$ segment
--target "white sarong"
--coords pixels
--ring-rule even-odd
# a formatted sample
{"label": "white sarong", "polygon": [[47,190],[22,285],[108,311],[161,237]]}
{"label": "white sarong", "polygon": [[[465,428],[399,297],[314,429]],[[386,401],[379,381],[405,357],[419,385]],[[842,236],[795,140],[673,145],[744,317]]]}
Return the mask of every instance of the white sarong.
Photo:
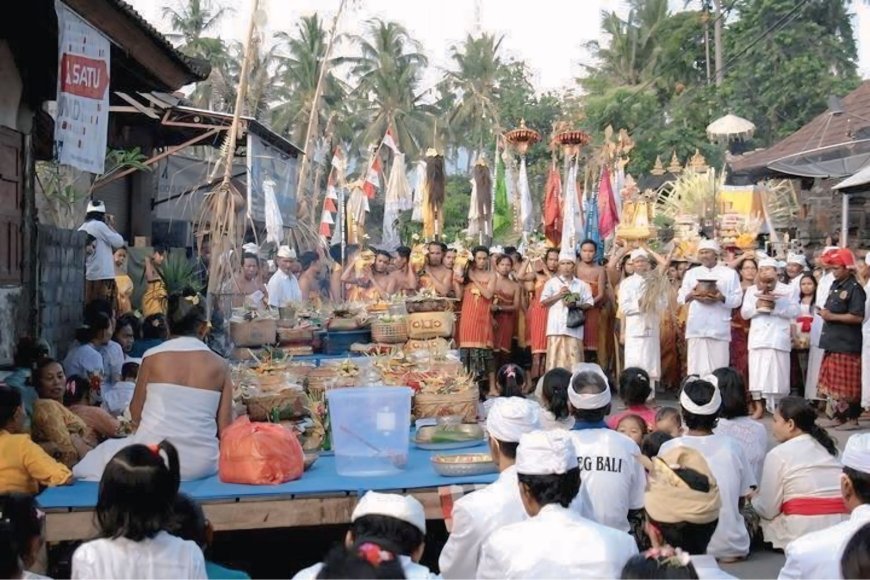
{"label": "white sarong", "polygon": [[766,406],[769,412],[773,413],[777,401],[790,393],[790,355],[789,351],[783,351],[770,348],[759,348],[757,349],[749,349],[748,361],[749,373],[749,389],[753,395],[758,394],[766,400]]}
{"label": "white sarong", "polygon": [[688,338],[687,343],[687,374],[703,376],[711,373],[717,369],[729,366],[730,348],[730,342],[708,338]]}
{"label": "white sarong", "polygon": [[804,397],[808,400],[815,400],[820,398],[818,395],[818,384],[822,361],[825,351],[817,346],[810,346],[808,357],[807,370],[807,375],[805,383],[805,392]]}

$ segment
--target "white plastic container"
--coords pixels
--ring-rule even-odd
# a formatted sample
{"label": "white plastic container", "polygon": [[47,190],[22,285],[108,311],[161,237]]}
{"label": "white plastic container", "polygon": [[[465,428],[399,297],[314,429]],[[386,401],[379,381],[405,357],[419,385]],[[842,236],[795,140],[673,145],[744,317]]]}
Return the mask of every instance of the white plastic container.
{"label": "white plastic container", "polygon": [[328,402],[336,469],[341,476],[379,476],[395,474],[403,470],[407,464],[409,445],[412,389],[406,387],[360,387],[356,388],[334,389],[326,392]]}

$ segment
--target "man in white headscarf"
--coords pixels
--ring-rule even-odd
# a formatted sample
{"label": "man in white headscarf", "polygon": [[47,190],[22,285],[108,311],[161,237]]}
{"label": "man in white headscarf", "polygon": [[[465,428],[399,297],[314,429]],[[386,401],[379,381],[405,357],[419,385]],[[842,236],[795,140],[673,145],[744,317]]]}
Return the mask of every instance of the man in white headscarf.
{"label": "man in white headscarf", "polygon": [[764,257],[758,264],[759,270],[755,284],[746,289],[740,316],[751,322],[748,338],[749,389],[755,404],[766,404],[769,412],[774,413],[777,400],[790,394],[790,354],[792,346],[791,335],[792,322],[801,313],[797,297],[788,285],[777,281],[776,260]]}
{"label": "man in white headscarf", "polygon": [[595,364],[583,363],[576,366],[568,389],[569,407],[575,419],[574,427],[570,432],[580,467],[582,485],[579,493],[572,506],[579,514],[596,522],[623,532],[629,532],[631,528],[630,520],[640,517],[643,506],[643,497],[646,480],[644,470],[634,458],[641,453],[636,443],[626,435],[608,428],[603,418],[611,411],[611,390],[607,379],[600,367]]}
{"label": "man in white headscarf", "polygon": [[683,422],[687,429],[686,435],[668,441],[661,446],[658,457],[667,457],[668,452],[677,447],[687,447],[699,451],[706,460],[719,486],[721,501],[718,524],[709,544],[707,553],[724,562],[732,562],[748,556],[750,546],[750,538],[740,510],[740,500],[748,495],[757,484],[755,476],[737,440],[730,436],[713,432],[722,402],[717,379],[713,374],[700,378],[692,375],[686,379],[679,398]]}
{"label": "man in white headscarf", "polygon": [[706,375],[719,368],[730,366],[731,314],[733,309],[741,306],[742,290],[737,272],[732,269],[718,263],[720,248],[714,240],[702,240],[699,245],[698,256],[701,265],[686,272],[677,296],[678,304],[689,304],[686,328],[688,374]]}
{"label": "man in white headscarf", "polygon": [[503,527],[492,534],[483,546],[476,578],[618,578],[626,562],[638,553],[635,542],[629,535],[601,525],[580,516],[568,508],[580,485],[580,472],[570,437],[564,430],[534,432],[522,435],[518,446],[516,466],[522,502],[530,519]]}
{"label": "man in white headscarf", "polygon": [[541,305],[548,309],[547,330],[547,351],[546,364],[547,370],[558,368],[571,369],[575,363],[583,362],[583,345],[584,333],[583,324],[575,325],[569,319],[569,307],[578,308],[584,312],[593,306],[594,302],[590,286],[575,276],[575,265],[576,257],[571,249],[563,248],[560,254],[557,275],[552,277],[544,286],[540,298]]}
{"label": "man in white headscarf", "polygon": [[828,528],[807,534],[791,542],[785,549],[786,561],[779,575],[779,579],[825,579],[842,577],[840,567],[841,557],[846,544],[861,527],[870,524],[870,433],[863,433],[850,436],[842,456],[843,472],[840,483],[843,500],[850,514],[850,519]]}
{"label": "man in white headscarf", "polygon": [[302,297],[297,278],[292,271],[293,264],[296,260],[296,251],[288,246],[281,246],[278,251],[276,261],[278,269],[272,276],[267,285],[269,305],[273,307],[281,307],[302,302]]}
{"label": "man in white headscarf", "polygon": [[530,400],[517,397],[502,397],[495,400],[487,416],[486,423],[491,454],[500,471],[499,478],[487,487],[462,497],[454,504],[452,516],[453,526],[439,559],[439,567],[443,578],[473,578],[477,570],[482,545],[491,534],[504,526],[527,519],[520,496],[515,465],[518,444],[522,435],[540,429],[538,405]]}
{"label": "man in white headscarf", "polygon": [[[619,306],[625,318],[625,368],[636,367],[644,369],[649,375],[652,381],[658,381],[661,377],[660,326],[661,311],[666,304],[667,296],[663,294],[651,305],[645,308],[643,304],[643,299],[650,270],[654,267],[652,256],[643,248],[632,251],[629,258],[634,268],[634,274],[621,282],[619,289]],[[653,396],[655,391],[653,385]]]}
{"label": "man in white headscarf", "polygon": [[806,257],[802,254],[791,252],[787,254],[785,271],[788,278],[787,283],[796,293],[799,298],[800,295],[800,282],[804,275],[809,269]]}

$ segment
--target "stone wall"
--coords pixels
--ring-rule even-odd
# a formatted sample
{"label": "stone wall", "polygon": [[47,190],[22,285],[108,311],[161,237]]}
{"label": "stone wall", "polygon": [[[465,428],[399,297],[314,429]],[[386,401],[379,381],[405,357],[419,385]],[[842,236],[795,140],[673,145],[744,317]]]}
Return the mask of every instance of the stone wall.
{"label": "stone wall", "polygon": [[63,357],[74,338],[76,328],[81,324],[83,309],[85,269],[85,251],[86,235],[82,232],[60,229],[49,226],[39,225],[38,230],[38,292],[39,314],[38,318],[39,336],[49,342],[56,357]]}
{"label": "stone wall", "polygon": [[26,313],[27,309],[23,299],[23,290],[21,286],[6,286],[0,288],[0,365],[5,366],[12,365],[15,346],[20,336],[26,333],[26,323],[21,323],[22,313]]}

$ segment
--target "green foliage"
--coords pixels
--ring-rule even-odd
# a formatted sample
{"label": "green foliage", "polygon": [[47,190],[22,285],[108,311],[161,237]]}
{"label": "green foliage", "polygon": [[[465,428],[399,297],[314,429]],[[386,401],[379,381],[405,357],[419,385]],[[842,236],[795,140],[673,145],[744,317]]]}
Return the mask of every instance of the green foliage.
{"label": "green foliage", "polygon": [[169,252],[162,265],[156,269],[158,274],[165,285],[168,295],[179,294],[188,287],[197,292],[201,292],[204,290],[195,265],[191,260],[188,260],[184,254],[180,252]]}

